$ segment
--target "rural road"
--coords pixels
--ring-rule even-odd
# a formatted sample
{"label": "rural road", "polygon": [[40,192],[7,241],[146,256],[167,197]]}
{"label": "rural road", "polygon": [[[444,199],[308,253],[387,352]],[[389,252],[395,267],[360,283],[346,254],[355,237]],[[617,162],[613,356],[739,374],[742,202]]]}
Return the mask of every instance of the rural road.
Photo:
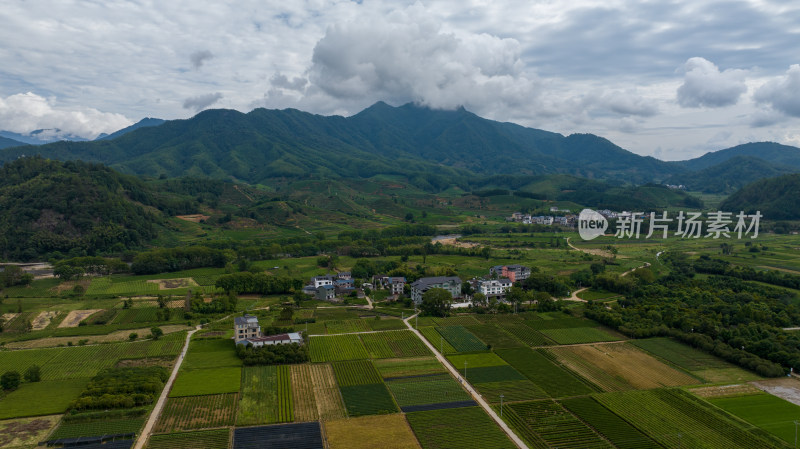
{"label": "rural road", "polygon": [[174,366],[171,374],[158,400],[134,446],[133,449],[143,449],[150,436],[157,421],[163,409],[170,391],[189,348],[190,339],[194,333],[201,329],[202,325],[197,325],[194,330],[189,331],[186,338],[184,346]]}
{"label": "rural road", "polygon": [[[528,447],[495,412],[476,390],[465,380],[460,384],[469,392],[473,398],[500,427],[517,446],[522,449],[528,449]],[[452,366],[446,358],[416,329],[409,323],[410,319],[417,315],[413,315],[403,321],[409,329],[417,335],[420,339],[436,357],[450,372],[456,379],[462,380],[463,378],[456,368]]]}

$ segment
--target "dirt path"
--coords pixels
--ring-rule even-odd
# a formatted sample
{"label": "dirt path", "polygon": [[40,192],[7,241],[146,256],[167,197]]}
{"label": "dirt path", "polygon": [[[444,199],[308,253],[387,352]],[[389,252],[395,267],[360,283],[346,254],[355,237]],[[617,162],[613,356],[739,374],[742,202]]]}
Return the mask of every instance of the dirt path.
{"label": "dirt path", "polygon": [[188,351],[190,340],[193,334],[202,328],[202,325],[197,325],[194,330],[188,332],[184,346],[174,366],[171,374],[155,406],[148,419],[142,432],[133,447],[135,449],[143,449],[151,434],[156,423],[163,409],[170,391],[180,368]]}
{"label": "dirt path", "polygon": [[424,338],[420,332],[412,327],[409,320],[417,315],[412,315],[403,321],[409,329],[417,335],[417,336],[449,371],[454,377],[460,381],[463,387],[472,397],[498,425],[506,434],[519,448],[528,449],[528,447],[510,428],[495,412],[476,390],[463,378],[456,368],[452,366],[449,362],[428,340]]}
{"label": "dirt path", "polygon": [[[579,302],[587,302],[587,301],[576,296],[590,287],[584,287],[573,292],[569,298],[561,298],[564,300]],[[578,251],[593,255],[599,255],[594,252],[594,250],[586,249],[581,249],[571,244],[569,236],[566,240],[569,247],[577,251]],[[621,274],[620,277],[625,276],[638,269],[643,268],[649,267],[651,264],[648,262],[644,262],[644,264],[640,266],[631,269]],[[661,253],[660,251],[656,256],[657,259]]]}

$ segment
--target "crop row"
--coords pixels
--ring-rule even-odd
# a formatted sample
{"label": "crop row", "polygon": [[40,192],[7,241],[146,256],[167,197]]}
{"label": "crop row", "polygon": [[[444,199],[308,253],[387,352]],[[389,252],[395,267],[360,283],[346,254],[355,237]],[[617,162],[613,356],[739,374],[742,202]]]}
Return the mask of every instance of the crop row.
{"label": "crop row", "polygon": [[234,425],[238,397],[236,393],[170,398],[165,407],[156,426],[156,432],[172,432],[184,430],[230,426]]}
{"label": "crop row", "polygon": [[358,360],[354,361],[348,361],[334,362],[333,365],[335,376],[339,386],[348,386],[374,384],[382,383],[382,379],[370,361],[366,360]]}
{"label": "crop row", "polygon": [[229,447],[230,433],[230,429],[218,429],[212,430],[157,435],[153,435],[149,440],[147,448],[150,449],[226,449]]}
{"label": "crop row", "polygon": [[469,447],[491,449],[511,449],[516,447],[480,407],[468,407],[407,413],[406,417],[423,449],[435,448],[439,449],[460,448]]}
{"label": "crop row", "polygon": [[534,329],[519,322],[509,322],[505,323],[500,323],[499,326],[504,330],[515,337],[528,346],[543,346],[552,344],[552,341],[542,334]]}
{"label": "crop row", "polygon": [[325,322],[327,333],[332,334],[349,333],[370,331],[371,329],[367,321],[363,319],[353,319],[349,320],[334,320]]}
{"label": "crop row", "polygon": [[427,404],[433,404],[454,402],[471,400],[471,398],[455,380],[447,374],[436,376],[397,380],[386,382],[400,407]]}
{"label": "crop row", "polygon": [[454,326],[437,327],[436,329],[452,346],[456,351],[461,352],[483,351],[487,349],[487,345],[471,333],[463,326],[458,325]]}
{"label": "crop row", "polygon": [[651,339],[633,340],[631,343],[644,350],[689,371],[693,371],[709,369],[729,368],[731,365],[719,358],[673,340],[666,338],[649,338]]}
{"label": "crop row", "polygon": [[318,419],[317,403],[315,399],[314,384],[311,369],[313,365],[303,364],[291,365],[291,379],[295,421],[300,422],[314,421]]}
{"label": "crop row", "polygon": [[443,354],[451,354],[457,352],[455,348],[433,327],[421,327],[419,331],[436,349]]}
{"label": "crop row", "polygon": [[398,331],[388,331],[365,334],[361,334],[360,337],[369,353],[372,358],[410,357],[430,355],[430,352],[421,340],[413,333],[407,330],[400,330]]}
{"label": "crop row", "polygon": [[515,336],[508,333],[500,327],[493,324],[483,324],[479,325],[475,325],[467,326],[467,329],[492,348],[513,348],[525,346],[526,345]]}
{"label": "crop row", "polygon": [[561,400],[561,404],[593,428],[620,449],[657,449],[662,447],[624,420],[607,409],[590,397],[578,397]]}
{"label": "crop row", "polygon": [[369,358],[367,351],[363,344],[357,335],[351,334],[346,335],[322,336],[316,336],[310,337],[310,356],[312,362],[321,362],[365,359]]}
{"label": "crop row", "polygon": [[617,341],[621,339],[599,328],[591,327],[572,327],[571,328],[545,329],[538,330],[548,338],[561,345],[600,342]]}
{"label": "crop row", "polygon": [[120,434],[138,432],[144,424],[145,418],[131,418],[113,419],[97,420],[86,422],[62,422],[59,426],[49,437],[50,440],[66,438],[72,438],[92,436],[98,436],[110,434]]}
{"label": "crop row", "polygon": [[692,399],[689,394],[676,390],[652,390],[648,391],[632,391],[620,393],[609,393],[596,396],[597,400],[613,412],[643,431],[662,444],[671,447],[682,445],[686,447],[739,448],[770,447],[764,441],[743,429],[737,424],[721,415],[711,407]]}
{"label": "crop row", "polygon": [[287,422],[294,421],[290,366],[286,365],[279,366],[261,366],[245,367],[242,371],[242,384],[237,421],[238,426]]}
{"label": "crop row", "polygon": [[525,376],[553,398],[590,394],[593,390],[587,385],[568,371],[555,364],[539,352],[528,348],[498,350],[497,354],[519,372]]}
{"label": "crop row", "polygon": [[434,357],[417,357],[419,358],[396,359],[384,359],[376,360],[372,363],[384,378],[391,378],[432,374],[445,372],[445,368]]}
{"label": "crop row", "polygon": [[392,396],[389,392],[385,384],[383,382],[374,384],[346,386],[340,386],[340,389],[348,415],[352,417],[367,415],[393,413],[397,412],[397,407]]}
{"label": "crop row", "polygon": [[[504,407],[504,418],[518,433],[521,437],[532,446],[537,447],[582,448],[609,448],[613,447],[585,424],[563,408],[560,404],[550,400],[514,403]],[[499,406],[494,407],[499,411]]]}

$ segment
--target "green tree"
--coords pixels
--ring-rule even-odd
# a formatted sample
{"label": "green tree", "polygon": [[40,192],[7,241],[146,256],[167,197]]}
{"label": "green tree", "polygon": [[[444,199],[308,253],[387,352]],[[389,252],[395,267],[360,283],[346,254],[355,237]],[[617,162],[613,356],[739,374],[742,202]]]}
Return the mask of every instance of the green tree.
{"label": "green tree", "polygon": [[152,327],[151,330],[151,335],[154,340],[158,340],[162,335],[163,337],[163,330],[158,327]]}
{"label": "green tree", "polygon": [[488,304],[486,296],[482,293],[480,292],[476,292],[472,297],[472,302],[474,307],[483,308],[485,308]]}
{"label": "green tree", "polygon": [[0,378],[0,386],[4,390],[9,391],[16,390],[19,386],[21,382],[21,377],[19,372],[15,371],[6,371]]}
{"label": "green tree", "polygon": [[138,339],[138,334],[134,332],[134,333],[129,334],[129,341],[134,341]]}
{"label": "green tree", "polygon": [[307,299],[307,295],[301,290],[296,290],[293,294],[293,300],[296,306],[299,307],[301,306],[301,303]]}
{"label": "green tree", "polygon": [[280,320],[285,321],[291,321],[293,317],[294,313],[294,311],[292,307],[284,307],[281,311],[279,316]]}
{"label": "green tree", "polygon": [[162,309],[166,308],[167,304],[167,300],[163,297],[165,296],[159,294],[157,297],[157,301],[158,307]]}
{"label": "green tree", "polygon": [[41,379],[41,368],[37,365],[32,365],[25,371],[24,377],[27,382],[39,382]]}
{"label": "green tree", "polygon": [[446,316],[450,308],[452,301],[452,297],[449,291],[441,288],[432,288],[425,292],[420,305],[420,309],[423,315],[442,317]]}

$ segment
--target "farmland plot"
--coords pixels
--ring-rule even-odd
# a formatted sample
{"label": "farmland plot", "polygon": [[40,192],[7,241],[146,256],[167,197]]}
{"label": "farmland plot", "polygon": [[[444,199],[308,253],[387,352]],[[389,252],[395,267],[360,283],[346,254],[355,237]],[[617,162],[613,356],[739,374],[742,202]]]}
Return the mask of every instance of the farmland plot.
{"label": "farmland plot", "polygon": [[195,396],[211,394],[234,393],[239,392],[241,383],[242,369],[238,367],[225,367],[221,368],[214,368],[191,370],[181,370],[174,384],[169,397]]}
{"label": "farmland plot", "polygon": [[507,437],[490,417],[480,407],[468,407],[464,408],[448,409],[408,413],[406,417],[423,449],[461,449],[467,447],[472,447],[486,449],[513,449],[517,447]]}
{"label": "farmland plot", "polygon": [[366,334],[361,334],[360,337],[371,357],[376,358],[411,357],[430,355],[430,352],[424,344],[414,333],[408,330],[399,330],[397,331],[388,331]]}
{"label": "farmland plot", "polygon": [[404,416],[400,414],[394,415],[385,415],[367,416],[342,420],[330,421],[325,423],[325,433],[330,449],[373,449],[378,441],[382,449],[416,449],[420,447]]}
{"label": "farmland plot", "polygon": [[458,352],[434,327],[423,327],[418,330],[431,344],[443,354],[450,354]]}
{"label": "farmland plot", "polygon": [[594,390],[571,373],[551,361],[540,352],[525,348],[516,349],[498,350],[497,354],[501,357],[519,372],[524,375],[551,397],[555,398],[588,394]]}
{"label": "farmland plot", "polygon": [[504,331],[501,327],[490,324],[484,324],[480,325],[466,326],[469,331],[487,344],[494,348],[513,348],[525,346],[526,345],[516,337]]}
{"label": "farmland plot", "polygon": [[182,368],[189,369],[214,368],[232,366],[242,366],[242,361],[236,355],[233,340],[221,339],[211,339],[203,340],[195,339],[191,341],[189,349]]}
{"label": "farmland plot", "polygon": [[294,421],[293,410],[290,366],[285,365],[278,366],[257,366],[245,367],[242,371],[242,389],[237,418],[237,426],[287,422]]}
{"label": "farmland plot", "polygon": [[[559,404],[550,400],[524,402],[509,404],[504,411],[504,419],[531,447],[586,448],[612,448],[612,446],[589,427],[566,410]],[[499,411],[499,406],[494,407]]]}
{"label": "farmland plot", "polygon": [[312,365],[301,364],[299,365],[291,365],[292,396],[294,408],[295,421],[301,422],[314,421],[318,419],[317,405],[315,398],[313,378],[311,373]]}
{"label": "farmland plot", "polygon": [[366,360],[359,360],[357,361],[349,361],[335,362],[332,364],[337,382],[340,387],[374,384],[382,383],[382,379],[370,361]]}
{"label": "farmland plot", "polygon": [[216,430],[210,430],[168,434],[154,435],[149,439],[147,449],[226,449],[229,447],[230,429],[218,429]]}
{"label": "farmland plot", "polygon": [[507,332],[529,346],[544,346],[553,344],[553,341],[549,339],[543,334],[530,327],[525,325],[520,322],[509,322],[507,323],[500,323],[499,326]]}
{"label": "farmland plot", "polygon": [[346,417],[345,410],[341,394],[337,385],[332,367],[328,364],[311,364],[309,368],[313,384],[315,400],[317,405],[317,413],[320,420],[329,420],[338,419]]}
{"label": "farmland plot", "polygon": [[605,391],[621,391],[633,389],[649,389],[667,386],[675,386],[701,383],[687,374],[676,370],[668,366],[630,345],[624,343],[584,346],[559,347],[545,350],[556,357],[558,361]]}
{"label": "farmland plot", "polygon": [[404,410],[406,407],[426,404],[442,404],[455,402],[468,401],[472,400],[469,394],[464,391],[460,384],[455,381],[449,374],[443,374],[431,376],[399,379],[387,382],[387,385],[394,396],[399,406]]}
{"label": "farmland plot", "polygon": [[317,336],[310,337],[310,355],[312,362],[322,362],[348,360],[366,359],[370,357],[366,350],[358,335]]}
{"label": "farmland plot", "polygon": [[132,418],[108,419],[86,421],[62,422],[56,430],[49,436],[49,440],[67,438],[74,438],[90,436],[97,436],[113,434],[138,433],[144,425],[145,417]]}
{"label": "farmland plot", "polygon": [[712,404],[780,438],[789,443],[793,443],[795,435],[795,422],[800,416],[800,406],[766,393],[758,393],[758,394],[734,397],[706,399]]}
{"label": "farmland plot", "polygon": [[577,397],[558,401],[567,409],[586,423],[620,449],[657,449],[661,446],[624,420],[607,409],[590,397]]}
{"label": "farmland plot", "polygon": [[27,447],[31,448],[36,447],[39,441],[44,441],[49,433],[56,425],[61,416],[58,415],[29,418],[13,419],[0,421],[0,448],[20,448]]}
{"label": "farmland plot", "polygon": [[57,381],[44,381],[33,383],[24,383],[16,390],[10,392],[0,399],[0,419],[19,418],[23,417],[49,415],[61,413],[67,410],[71,402],[77,398],[84,390],[88,382],[89,378]]}
{"label": "farmland plot", "polygon": [[352,320],[339,320],[327,321],[325,322],[326,328],[328,334],[337,334],[346,333],[363,332],[372,330],[369,326],[368,321],[363,319],[354,319]]}
{"label": "farmland plot", "polygon": [[550,339],[561,345],[600,342],[618,341],[622,339],[600,328],[588,327],[578,327],[576,328],[550,329],[539,329],[540,332]]}
{"label": "farmland plot", "polygon": [[733,420],[688,394],[679,390],[664,390],[632,391],[617,393],[597,394],[596,399],[610,410],[641,430],[658,442],[668,447],[703,447],[724,449],[774,447],[775,445],[742,427],[741,423]]}
{"label": "farmland plot", "polygon": [[446,372],[445,368],[440,364],[438,360],[432,357],[416,357],[418,358],[388,359],[376,360],[372,362],[384,379],[423,375],[442,373]]}
{"label": "farmland plot", "polygon": [[373,384],[347,386],[340,386],[340,388],[348,415],[352,417],[365,415],[394,413],[398,411],[393,398],[389,392],[385,384],[381,383]]}
{"label": "farmland plot", "polygon": [[471,333],[463,326],[457,325],[458,326],[436,327],[437,332],[447,340],[457,352],[467,352],[487,350],[486,344]]}
{"label": "farmland plot", "polygon": [[198,396],[193,396],[169,399],[157,423],[155,431],[159,433],[173,432],[186,430],[230,426],[234,425],[234,421],[238,399],[238,394],[234,393],[225,394]]}
{"label": "farmland plot", "polygon": [[709,382],[717,383],[730,382],[743,382],[761,379],[758,375],[702,351],[668,338],[651,338],[649,339],[635,340],[631,341],[632,344],[656,356],[690,372],[695,375]]}

